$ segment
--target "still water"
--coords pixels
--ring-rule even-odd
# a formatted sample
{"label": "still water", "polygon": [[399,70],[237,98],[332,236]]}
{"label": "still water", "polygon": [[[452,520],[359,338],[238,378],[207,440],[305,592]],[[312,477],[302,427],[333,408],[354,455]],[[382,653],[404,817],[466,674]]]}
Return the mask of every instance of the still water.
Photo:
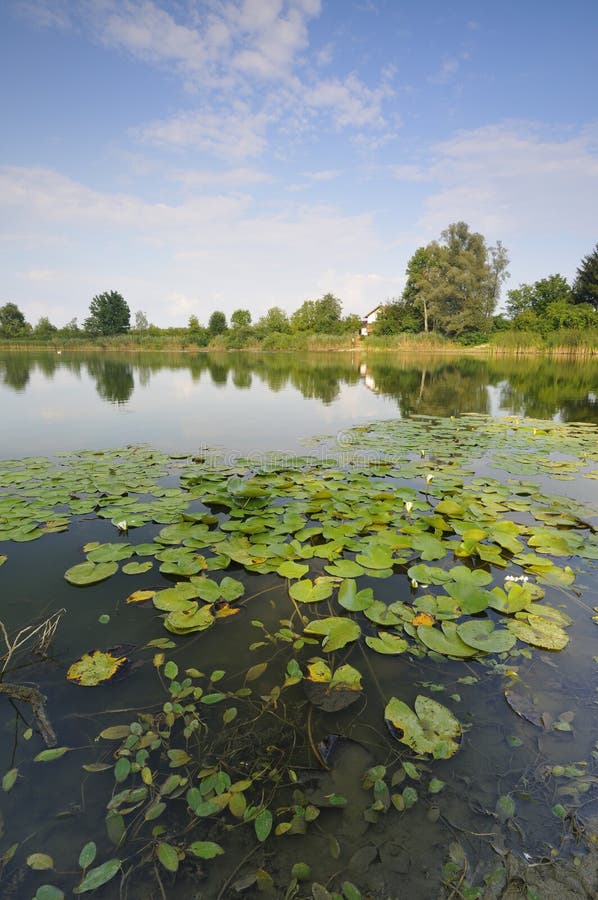
{"label": "still water", "polygon": [[333,433],[364,421],[416,414],[447,416],[473,412],[495,415],[511,414],[564,421],[598,422],[598,361],[581,362],[539,359],[473,359],[346,353],[325,354],[171,353],[124,354],[76,353],[66,350],[61,353],[0,353],[0,408],[2,412],[0,456],[6,457],[142,443],[173,452],[197,452],[206,446],[246,453],[263,450],[298,450],[304,439],[320,433]]}
{"label": "still water", "polygon": [[[0,543],[0,617],[10,633],[64,608],[48,660],[29,659],[10,673],[12,681],[38,685],[48,699],[48,710],[66,755],[46,765],[32,760],[43,747],[38,734],[25,737],[31,718],[25,704],[17,710],[0,696],[0,776],[18,768],[15,786],[0,793],[0,879],[8,848],[19,843],[0,884],[1,897],[33,897],[44,882],[70,890],[78,882],[77,859],[86,841],[98,842],[97,864],[117,856],[125,870],[137,858],[121,893],[117,878],[98,891],[96,896],[188,900],[237,897],[329,897],[307,883],[293,894],[291,868],[302,861],[310,865],[313,881],[339,889],[346,880],[377,900],[441,897],[445,880],[447,897],[472,896],[467,885],[482,885],[496,860],[530,861],[539,873],[555,847],[565,857],[584,850],[576,831],[596,807],[595,689],[595,627],[590,619],[598,588],[595,558],[584,559],[572,590],[555,583],[546,586],[546,601],[571,616],[570,645],[560,653],[525,648],[501,668],[458,659],[377,655],[372,665],[359,647],[335,654],[335,666],[348,659],[364,673],[364,702],[334,716],[316,710],[309,724],[315,740],[342,733],[329,773],[316,772],[306,735],[306,702],[298,684],[276,699],[247,731],[246,760],[278,760],[288,733],[275,727],[287,718],[293,726],[299,784],[312,797],[341,795],[349,801],[342,811],[323,804],[317,822],[303,834],[273,836],[257,848],[251,824],[218,831],[208,818],[195,825],[204,837],[226,842],[226,854],[191,868],[188,856],[175,879],[159,860],[157,846],[177,839],[159,831],[149,839],[150,820],[121,848],[108,838],[104,821],[107,798],[120,789],[113,776],[115,743],[97,741],[99,731],[164,701],[164,680],[153,667],[151,642],[165,637],[162,618],[151,604],[125,604],[129,591],[165,589],[177,580],[155,568],[132,576],[122,568],[108,580],[81,588],[65,582],[64,571],[82,562],[88,542],[143,544],[155,540],[167,519],[157,518],[120,535],[109,519],[76,514],[65,532],[45,534],[38,541]],[[321,453],[313,435],[335,436],[360,423],[414,416],[506,415],[598,424],[598,362],[340,354],[80,354],[64,353],[0,353],[0,459],[142,444],[176,454],[202,455],[209,448],[246,456],[268,450]],[[232,563],[227,574],[241,580],[251,598],[243,612],[204,634],[177,636],[171,653],[180,669],[227,670],[221,687],[232,691],[258,661],[268,665],[254,680],[262,700],[286,678],[285,643],[249,649],[265,629],[272,634],[292,611],[285,581],[275,573],[259,574]],[[420,691],[455,709],[464,725],[462,748],[453,760],[418,761],[419,771],[391,786],[390,773],[405,748],[391,741],[380,711],[393,694],[412,704]],[[125,645],[138,665],[125,680],[92,689],[73,685],[64,678],[68,667],[85,652]],[[389,579],[363,574],[358,581],[386,605],[413,595],[404,565]],[[545,488],[587,504],[586,518],[598,512],[598,479],[572,478]],[[384,777],[391,792],[410,790],[416,804],[406,812],[372,810],[372,799],[389,806]],[[55,869],[38,871],[25,863],[29,853],[49,853]],[[226,735],[218,705],[201,709],[205,723]],[[373,766],[389,767],[376,788],[364,787],[363,773]],[[505,688],[521,685],[516,713],[505,700]],[[89,773],[80,767],[101,754],[107,771]],[[272,875],[275,885],[250,881],[259,867]],[[550,809],[560,802],[572,811],[565,824]],[[432,775],[444,784],[437,796],[426,791]],[[500,478],[477,459],[476,476]],[[498,585],[510,569],[491,568]],[[514,521],[533,521],[515,505]],[[310,619],[324,612],[309,605],[302,607]],[[277,822],[293,815],[276,809]],[[442,868],[452,857],[455,873]],[[163,479],[166,492],[177,481]],[[557,779],[550,766],[564,769]]]}

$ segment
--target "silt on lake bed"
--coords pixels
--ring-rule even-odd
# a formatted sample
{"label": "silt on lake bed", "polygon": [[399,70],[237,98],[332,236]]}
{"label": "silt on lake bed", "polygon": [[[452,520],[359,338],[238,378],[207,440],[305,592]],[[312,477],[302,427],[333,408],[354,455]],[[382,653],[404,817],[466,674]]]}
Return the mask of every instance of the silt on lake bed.
{"label": "silt on lake bed", "polygon": [[[338,447],[328,438],[314,439],[311,455],[228,459],[216,452],[194,457],[135,447],[0,462],[0,522],[3,638],[2,885],[5,896],[47,898],[94,892],[103,897],[431,897],[510,897],[517,886],[529,897],[551,895],[590,897],[595,890],[596,797],[595,672],[597,513],[593,505],[566,497],[562,488],[587,494],[598,478],[598,429],[590,424],[467,415],[387,420],[346,430]],[[14,689],[34,685],[46,698],[41,710]],[[38,716],[46,715],[57,738],[44,742]]]}

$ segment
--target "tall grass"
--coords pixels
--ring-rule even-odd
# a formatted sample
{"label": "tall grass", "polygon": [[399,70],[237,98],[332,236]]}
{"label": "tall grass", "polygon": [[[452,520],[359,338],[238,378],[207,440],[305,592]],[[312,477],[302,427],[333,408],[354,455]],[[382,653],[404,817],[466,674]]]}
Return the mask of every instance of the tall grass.
{"label": "tall grass", "polygon": [[493,335],[490,340],[489,349],[490,354],[534,354],[557,355],[598,355],[598,329],[560,329],[549,333],[544,336],[537,332],[529,331],[506,331]]}

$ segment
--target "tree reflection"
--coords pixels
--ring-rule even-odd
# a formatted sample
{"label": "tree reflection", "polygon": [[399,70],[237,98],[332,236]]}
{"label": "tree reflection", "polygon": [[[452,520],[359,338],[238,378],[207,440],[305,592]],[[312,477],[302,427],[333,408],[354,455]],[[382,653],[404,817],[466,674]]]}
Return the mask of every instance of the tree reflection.
{"label": "tree reflection", "polygon": [[89,359],[88,364],[88,370],[91,377],[95,379],[98,395],[106,401],[120,405],[127,403],[133,393],[135,385],[133,376],[132,367],[129,363],[112,359]]}

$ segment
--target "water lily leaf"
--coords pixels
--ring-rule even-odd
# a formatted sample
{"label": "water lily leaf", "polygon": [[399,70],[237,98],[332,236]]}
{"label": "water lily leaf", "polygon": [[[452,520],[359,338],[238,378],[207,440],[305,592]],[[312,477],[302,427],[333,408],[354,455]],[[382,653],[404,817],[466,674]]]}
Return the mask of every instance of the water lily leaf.
{"label": "water lily leaf", "polygon": [[430,534],[422,534],[413,536],[411,542],[414,549],[420,552],[421,558],[427,561],[441,559],[446,556],[448,549],[444,543],[434,536]]}
{"label": "water lily leaf", "polygon": [[356,562],[366,569],[383,570],[392,568],[394,561],[390,552],[384,547],[378,546],[370,547],[368,551],[356,555]]}
{"label": "water lily leaf", "polygon": [[300,564],[290,560],[288,560],[281,564],[276,571],[282,577],[290,579],[300,579],[309,572],[309,566],[304,564]]}
{"label": "water lily leaf", "polygon": [[121,861],[118,859],[111,859],[96,868],[89,870],[79,885],[73,889],[73,893],[78,894],[94,890],[102,886],[108,882],[117,874],[121,867]]}
{"label": "water lily leaf", "polygon": [[515,713],[536,726],[541,728],[543,724],[541,714],[536,710],[534,698],[530,690],[520,683],[515,682],[504,690],[504,695],[508,704]]}
{"label": "water lily leaf", "polygon": [[88,560],[95,563],[116,562],[128,558],[133,555],[134,549],[131,544],[111,543],[104,543],[95,548],[87,554]]}
{"label": "water lily leaf", "polygon": [[[371,606],[374,601],[373,592],[371,588],[365,588],[358,592],[355,580],[351,578],[345,578],[339,587],[338,600],[341,606],[348,610],[353,612],[362,611]],[[331,567],[326,567],[327,571]]]}
{"label": "water lily leaf", "polygon": [[66,571],[64,576],[67,581],[73,585],[82,586],[100,582],[110,577],[117,572],[118,568],[117,562],[108,562],[96,563],[90,561],[78,564],[70,568]]}
{"label": "water lily leaf", "polygon": [[363,574],[365,570],[363,566],[352,560],[344,559],[338,559],[335,563],[324,567],[325,571],[332,576],[339,577],[346,579],[352,579],[358,577]]}
{"label": "water lily leaf", "polygon": [[473,584],[478,587],[483,587],[491,583],[493,579],[491,574],[483,569],[471,569],[464,565],[459,565],[451,568],[448,573],[451,579],[459,583]]}
{"label": "water lily leaf", "polygon": [[220,583],[220,591],[222,599],[230,603],[244,594],[245,588],[242,582],[229,576],[225,576]]}
{"label": "water lily leaf", "polygon": [[122,572],[128,575],[135,575],[142,574],[152,569],[153,565],[152,561],[146,561],[144,562],[132,562],[125,564],[122,568]]}
{"label": "water lily leaf", "polygon": [[390,632],[380,631],[377,637],[366,636],[365,643],[373,650],[379,653],[387,655],[396,655],[405,651],[408,646],[407,641],[403,638]]}
{"label": "water lily leaf", "polygon": [[439,567],[435,567],[424,564],[419,564],[409,567],[407,574],[411,580],[419,585],[427,586],[432,584],[437,585],[444,584],[451,581],[451,575],[445,570]]}
{"label": "water lily leaf", "polygon": [[8,557],[5,555],[0,555],[0,566],[4,564],[6,561]]}
{"label": "water lily leaf", "polygon": [[460,723],[447,708],[430,698],[418,694],[416,698],[413,710],[406,704],[393,696],[385,708],[385,720],[390,731],[396,738],[419,754],[430,754],[437,758],[448,759],[458,751],[462,732]]}
{"label": "water lily leaf", "polygon": [[313,621],[306,625],[304,630],[306,634],[321,635],[325,637],[322,643],[322,648],[328,652],[340,649],[349,643],[358,639],[361,633],[360,626],[352,620],[344,617],[329,617]]}
{"label": "water lily leaf", "polygon": [[401,620],[400,616],[393,612],[387,605],[380,601],[374,601],[365,608],[365,615],[368,619],[376,624],[389,627],[399,624]]}
{"label": "water lily leaf", "polygon": [[476,650],[462,641],[457,632],[457,627],[454,622],[446,621],[441,624],[441,630],[435,627],[423,626],[418,626],[417,631],[417,635],[420,641],[428,648],[442,655],[461,658],[465,658],[476,655]]}
{"label": "water lily leaf", "polygon": [[196,599],[198,595],[196,586],[187,582],[181,582],[175,587],[156,592],[153,601],[153,605],[158,609],[167,612],[189,609],[191,601]]}
{"label": "water lily leaf", "polygon": [[289,588],[289,593],[292,598],[302,603],[312,603],[319,602],[331,596],[333,591],[332,584],[328,581],[318,581],[312,582],[309,578],[292,583]]}
{"label": "water lily leaf", "polygon": [[189,609],[175,610],[169,613],[164,622],[166,629],[175,634],[185,634],[193,632],[206,630],[214,624],[215,619],[210,606],[199,607],[193,603]]}
{"label": "water lily leaf", "polygon": [[95,650],[90,653],[86,653],[68,668],[66,678],[84,686],[94,686],[111,679],[123,668],[128,661],[127,656],[118,656],[108,651]]}
{"label": "water lily leaf", "polygon": [[125,603],[140,603],[154,598],[156,591],[152,590],[138,590],[130,594],[126,599]]}
{"label": "water lily leaf", "polygon": [[525,620],[517,619],[508,621],[507,627],[520,640],[531,645],[550,650],[561,650],[567,645],[569,637],[560,625],[546,618],[535,615],[526,615]]}
{"label": "water lily leaf", "polygon": [[490,592],[491,598],[488,603],[489,607],[499,612],[510,615],[524,609],[530,605],[532,601],[532,596],[528,588],[527,584],[508,583],[506,592],[503,588],[496,586]]}
{"label": "water lily leaf", "polygon": [[460,638],[468,645],[482,651],[490,653],[500,653],[510,650],[516,642],[515,635],[504,629],[495,628],[492,620],[472,619],[457,626],[457,632]]}
{"label": "water lily leaf", "polygon": [[337,711],[347,707],[359,698],[362,689],[360,672],[351,666],[346,664],[339,667],[333,673],[325,661],[319,658],[313,658],[308,665],[308,674],[303,680],[303,686],[308,699],[316,706],[326,711]]}
{"label": "water lily leaf", "polygon": [[449,583],[445,585],[445,590],[451,597],[457,601],[463,612],[472,615],[480,612],[486,609],[492,599],[490,592],[465,581],[458,581],[453,583]]}

